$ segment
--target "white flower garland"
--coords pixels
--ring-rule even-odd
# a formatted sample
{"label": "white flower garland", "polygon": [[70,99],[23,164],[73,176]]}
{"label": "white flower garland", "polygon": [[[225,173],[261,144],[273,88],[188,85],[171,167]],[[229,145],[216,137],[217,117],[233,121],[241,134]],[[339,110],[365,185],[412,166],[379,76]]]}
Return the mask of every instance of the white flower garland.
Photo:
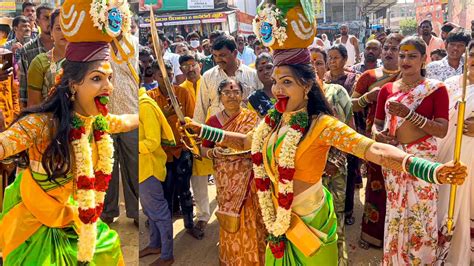
{"label": "white flower garland", "polygon": [[[261,209],[264,222],[268,232],[278,237],[285,234],[290,225],[291,219],[291,207],[288,209],[278,206],[275,217],[275,208],[272,199],[272,193],[270,189],[265,190],[267,191],[258,191],[257,193]],[[289,127],[286,135],[282,143],[281,151],[279,155],[279,167],[294,169],[294,164],[297,146],[303,135],[302,133],[290,127]],[[272,129],[263,119],[254,133],[252,143],[251,152],[252,154],[263,153],[263,149],[264,141],[272,131]],[[287,181],[286,183],[279,178],[280,177],[277,170],[274,177],[278,179],[278,193],[293,194],[293,180]],[[255,178],[263,180],[270,178],[266,174],[263,162],[261,165],[253,164],[254,174]]]}
{"label": "white flower garland", "polygon": [[[89,142],[89,132],[86,132],[81,135],[80,139],[76,139],[71,142],[75,158],[75,164],[76,168],[75,176],[76,182],[79,176],[87,177],[89,179],[94,179],[94,171],[92,159],[92,149]],[[92,261],[95,250],[97,233],[96,222],[86,224],[81,221],[78,244],[78,253],[77,255],[78,261],[87,262]],[[103,133],[101,140],[96,142],[98,151],[98,161],[96,170],[101,171],[106,174],[111,174],[113,167],[113,154],[114,150],[113,145],[113,141],[111,137],[108,133]],[[77,196],[78,208],[84,210],[91,209],[95,209],[101,204],[103,204],[106,193],[92,189],[80,189],[78,188],[76,192]]]}

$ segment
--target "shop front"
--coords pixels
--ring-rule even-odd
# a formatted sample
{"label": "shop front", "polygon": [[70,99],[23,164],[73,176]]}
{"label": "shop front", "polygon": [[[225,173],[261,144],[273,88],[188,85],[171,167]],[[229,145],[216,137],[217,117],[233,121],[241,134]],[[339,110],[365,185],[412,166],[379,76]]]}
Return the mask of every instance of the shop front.
{"label": "shop front", "polygon": [[[158,29],[162,31],[170,38],[174,38],[174,36],[179,35],[185,36],[189,33],[195,31],[199,32],[202,37],[207,37],[209,33],[215,30],[221,30],[229,32],[232,32],[228,24],[233,24],[235,20],[235,11],[229,11],[215,12],[215,10],[202,10],[198,13],[177,13],[162,15],[164,14],[155,15],[156,24]],[[150,20],[148,12],[143,12],[140,16],[139,27],[140,25],[140,40],[146,40],[146,37],[150,29]]]}

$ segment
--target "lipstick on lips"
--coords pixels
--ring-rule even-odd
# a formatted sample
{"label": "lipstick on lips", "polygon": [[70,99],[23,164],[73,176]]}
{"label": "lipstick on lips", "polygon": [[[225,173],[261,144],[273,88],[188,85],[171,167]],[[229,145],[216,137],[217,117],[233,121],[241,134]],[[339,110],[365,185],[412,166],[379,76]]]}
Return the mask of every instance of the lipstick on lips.
{"label": "lipstick on lips", "polygon": [[108,113],[108,109],[107,105],[109,101],[109,95],[107,94],[102,94],[104,95],[100,95],[94,98],[94,100],[99,112],[104,116],[106,116]]}

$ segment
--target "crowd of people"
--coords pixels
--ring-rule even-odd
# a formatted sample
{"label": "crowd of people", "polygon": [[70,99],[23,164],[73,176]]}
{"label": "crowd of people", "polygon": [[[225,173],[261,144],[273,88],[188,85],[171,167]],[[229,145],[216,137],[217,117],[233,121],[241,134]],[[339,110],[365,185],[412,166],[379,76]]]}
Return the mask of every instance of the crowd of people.
{"label": "crowd of people", "polygon": [[[407,36],[394,32],[380,32],[362,44],[345,25],[340,25],[340,36],[331,42],[325,34],[318,37],[311,7],[302,7],[298,1],[288,1],[285,11],[276,17],[274,7],[261,7],[254,26],[255,33],[247,36],[216,30],[204,38],[197,32],[172,36],[161,31],[148,35],[147,45],[139,45],[137,20],[128,14],[129,5],[107,6],[122,15],[118,29],[111,23],[98,28],[93,16],[95,4],[68,0],[57,10],[47,4],[23,3],[22,14],[13,19],[11,28],[0,20],[0,89],[0,160],[1,179],[0,248],[5,265],[19,265],[40,261],[44,264],[72,265],[78,261],[100,265],[123,265],[119,236],[107,226],[119,217],[119,182],[123,186],[126,214],[138,228],[140,199],[149,232],[149,244],[139,252],[139,257],[161,254],[151,265],[170,265],[174,263],[172,217],[182,217],[186,232],[197,240],[206,241],[206,230],[211,214],[208,185],[216,185],[218,209],[215,214],[219,223],[219,261],[222,265],[345,265],[349,263],[346,233],[348,226],[361,227],[359,245],[364,249],[383,248],[383,265],[449,263],[466,266],[474,260],[474,242],[471,236],[474,203],[470,178],[460,187],[454,217],[454,234],[445,229],[450,183],[461,185],[474,164],[470,150],[474,133],[472,86],[474,82],[474,34],[452,23],[444,23],[441,38],[435,37],[430,20],[419,22],[417,35]],[[466,116],[464,123],[461,160],[464,164],[452,164],[456,131],[457,102],[462,96],[462,76],[465,68],[468,82]],[[354,215],[354,193],[363,187],[363,178],[367,178],[363,218],[358,222]],[[70,17],[74,8],[89,11],[85,24]],[[284,19],[288,21],[268,33],[268,21]],[[123,49],[131,56],[120,63],[108,56],[120,54]],[[200,157],[190,151],[190,140],[197,140]],[[179,112],[188,118],[181,122]],[[180,110],[172,103],[177,100]]]}
{"label": "crowd of people", "polygon": [[[303,109],[310,113],[312,97],[312,85],[322,92],[329,108],[326,112],[340,121],[325,121],[343,134],[324,133],[310,122],[308,130],[296,153],[294,185],[294,195],[290,201],[292,213],[314,230],[317,239],[301,238],[310,246],[315,240],[322,247],[308,256],[303,245],[294,244],[288,231],[280,251],[285,253],[281,265],[296,265],[300,263],[348,264],[347,245],[345,235],[348,226],[361,226],[359,246],[365,249],[383,247],[383,265],[412,264],[431,264],[448,261],[458,265],[468,265],[471,258],[471,241],[468,233],[470,212],[456,213],[456,229],[462,221],[466,232],[449,237],[445,229],[448,196],[438,192],[440,182],[432,182],[416,177],[385,159],[379,160],[341,143],[339,139],[362,146],[367,137],[429,161],[447,163],[452,160],[456,115],[464,64],[468,64],[468,82],[474,81],[474,44],[468,31],[452,23],[444,24],[442,39],[435,36],[431,22],[427,20],[420,22],[418,34],[408,37],[395,32],[379,34],[359,47],[360,41],[350,33],[346,25],[340,26],[340,36],[331,44],[326,35],[312,39],[303,49],[310,57],[308,61],[297,61],[296,56],[282,60],[278,49],[271,48],[253,34],[246,37],[240,34],[232,36],[220,31],[213,31],[206,40],[194,31],[185,36],[169,36],[159,31],[168,79],[173,81],[173,90],[185,116],[194,118],[187,125],[202,138],[201,150],[202,160],[194,159],[184,145],[169,146],[162,141],[162,149],[167,153],[166,174],[162,173],[160,190],[160,210],[166,212],[156,219],[157,206],[150,206],[148,218],[156,224],[150,236],[150,245],[140,252],[140,257],[162,253],[160,260],[172,263],[172,243],[158,240],[172,238],[171,217],[181,211],[188,234],[200,240],[206,240],[205,228],[210,218],[208,184],[215,180],[218,208],[216,215],[219,222],[219,260],[222,265],[273,265],[275,259],[279,261],[277,244],[266,236],[274,236],[273,228],[269,227],[259,194],[262,190],[253,161],[254,157],[253,143],[261,121],[274,118],[275,109],[283,114],[279,132],[264,143],[265,172],[270,176],[276,206],[282,206],[278,181],[279,159],[275,158],[283,149],[279,147],[287,133],[280,133],[291,124],[288,113],[298,113],[300,107],[284,97],[298,97],[295,88],[300,86],[307,93],[298,100],[309,105]],[[184,132],[170,102],[163,75],[159,69],[150,35],[148,46],[140,47],[140,59],[143,93],[155,101],[161,111],[159,121],[167,121],[178,144]],[[362,188],[362,177],[366,178],[364,213],[361,222],[353,217],[355,189]],[[312,196],[326,198],[328,209],[318,207],[323,216],[312,214],[303,201],[320,201]],[[324,141],[331,147],[321,162],[311,155],[327,151],[307,141],[328,138],[338,138]],[[474,131],[469,113],[466,114],[463,144],[467,146]],[[471,170],[472,160],[466,151],[461,158]],[[155,132],[157,127],[144,125],[144,131]],[[463,194],[462,201],[470,205],[469,194]],[[467,47],[469,51],[468,63],[462,58]],[[470,180],[461,188],[470,192]],[[321,179],[324,190],[314,187]],[[196,224],[192,220],[192,211],[196,212]],[[150,144],[159,142],[158,134]],[[397,152],[387,151],[388,158]],[[162,125],[162,132],[166,132],[167,125]],[[272,252],[264,251],[267,244]]]}

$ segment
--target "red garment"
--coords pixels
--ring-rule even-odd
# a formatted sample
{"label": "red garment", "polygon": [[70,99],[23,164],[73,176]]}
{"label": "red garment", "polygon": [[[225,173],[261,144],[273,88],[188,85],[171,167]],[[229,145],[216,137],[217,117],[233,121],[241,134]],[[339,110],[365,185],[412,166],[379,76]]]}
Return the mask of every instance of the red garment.
{"label": "red garment", "polygon": [[[449,120],[449,96],[446,87],[443,86],[428,96],[424,99],[415,111],[419,114],[429,119],[443,118],[444,119]],[[392,93],[393,83],[388,83],[382,87],[378,97],[375,118],[379,120],[385,120],[385,104],[387,100]]]}
{"label": "red garment", "polygon": [[[372,69],[364,72],[358,79],[354,87],[354,91],[361,95],[363,95],[368,92],[371,87],[374,83],[379,82],[378,86],[382,86],[382,82],[386,80],[386,82],[392,82],[396,80],[396,76],[391,77],[391,74],[384,74],[383,70],[377,69]],[[366,121],[366,132],[365,132],[367,136],[371,136],[371,131],[374,120],[376,109],[377,103],[376,102],[368,104],[367,108]],[[383,74],[378,78],[376,70]]]}

